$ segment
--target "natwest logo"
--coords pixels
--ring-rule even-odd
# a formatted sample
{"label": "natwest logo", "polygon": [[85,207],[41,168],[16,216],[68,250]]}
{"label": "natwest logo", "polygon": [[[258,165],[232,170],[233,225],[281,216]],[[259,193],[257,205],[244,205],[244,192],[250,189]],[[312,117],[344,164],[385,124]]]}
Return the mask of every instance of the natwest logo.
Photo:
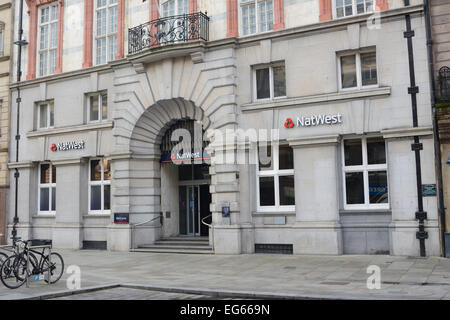
{"label": "natwest logo", "polygon": [[285,124],[284,122],[284,127],[287,128],[293,128],[295,125],[291,118],[287,118]]}
{"label": "natwest logo", "polygon": [[85,148],[85,144],[84,140],[82,140],[78,141],[64,142],[55,144],[51,144],[50,150],[54,152],[59,151],[76,150]]}
{"label": "natwest logo", "polygon": [[325,125],[333,125],[342,123],[342,114],[334,114],[332,115],[315,115],[307,117],[302,116],[296,118],[296,123],[290,118],[286,118],[284,125],[285,128],[302,127],[316,126]]}

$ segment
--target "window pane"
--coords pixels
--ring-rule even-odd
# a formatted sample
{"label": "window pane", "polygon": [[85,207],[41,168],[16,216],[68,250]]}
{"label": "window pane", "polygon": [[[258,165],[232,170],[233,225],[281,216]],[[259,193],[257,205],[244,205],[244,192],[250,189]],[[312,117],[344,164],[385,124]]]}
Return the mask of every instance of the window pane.
{"label": "window pane", "polygon": [[249,26],[250,34],[256,33],[256,22],[255,5],[253,4],[251,5],[249,5]]}
{"label": "window pane", "polygon": [[96,95],[94,96],[90,96],[90,116],[89,120],[91,121],[95,121],[99,120],[99,113],[98,96]]}
{"label": "window pane", "polygon": [[52,187],[52,196],[51,211],[55,211],[56,209],[56,188],[54,187]]}
{"label": "window pane", "polygon": [[386,162],[385,143],[384,139],[380,137],[375,137],[377,138],[368,138],[367,141],[368,163],[369,164],[385,164]]}
{"label": "window pane", "polygon": [[256,70],[256,77],[257,95],[257,99],[261,99],[270,98],[270,87],[269,72],[269,68],[265,68],[267,69],[260,69]]}
{"label": "window pane", "polygon": [[90,206],[90,210],[101,210],[101,187],[100,185],[98,186],[91,186],[91,193]]}
{"label": "window pane", "polygon": [[286,92],[285,73],[285,66],[275,66],[277,67],[273,67],[273,74],[274,80],[273,78],[274,86],[274,95],[275,97],[279,97],[286,96]]}
{"label": "window pane", "polygon": [[363,165],[362,164],[362,147],[361,140],[359,139],[354,139],[350,140],[344,140],[344,146],[345,162],[345,166]]}
{"label": "window pane", "polygon": [[362,85],[373,85],[377,84],[377,80],[376,59],[376,54],[374,53],[364,53],[366,54],[361,54],[361,69]]}
{"label": "window pane", "polygon": [[107,118],[107,96],[108,95],[104,94],[102,96],[102,120],[108,119]]}
{"label": "window pane", "polygon": [[50,183],[50,164],[41,164],[40,171],[40,183],[42,184],[46,184]]}
{"label": "window pane", "polygon": [[386,171],[378,171],[374,172],[369,172],[369,189],[370,203],[388,203],[388,194],[387,175]]}
{"label": "window pane", "polygon": [[47,105],[45,104],[39,106],[39,128],[46,128],[47,126]]}
{"label": "window pane", "polygon": [[357,172],[355,173],[346,173],[345,177],[346,191],[346,204],[364,204],[364,191],[363,172]]}
{"label": "window pane", "polygon": [[280,205],[295,205],[295,197],[294,180],[294,176],[280,176],[279,179],[279,187]]}
{"label": "window pane", "polygon": [[101,181],[101,165],[100,160],[91,160],[91,181]]}
{"label": "window pane", "polygon": [[104,210],[110,210],[110,185],[104,185]]}
{"label": "window pane", "polygon": [[109,160],[103,159],[104,167],[104,180],[109,180],[111,179],[111,175],[110,162]]}
{"label": "window pane", "polygon": [[56,167],[54,166],[52,166],[52,183],[56,183]]}
{"label": "window pane", "polygon": [[49,103],[49,117],[50,122],[49,126],[52,127],[54,126],[54,103]]}
{"label": "window pane", "polygon": [[273,206],[275,205],[274,182],[274,177],[260,177],[259,183],[260,191],[260,206]]}
{"label": "window pane", "polygon": [[49,211],[49,188],[40,188],[40,211]]}
{"label": "window pane", "polygon": [[117,22],[118,8],[116,5],[115,7],[109,8],[109,24],[108,31],[109,33],[113,33],[117,32]]}
{"label": "window pane", "polygon": [[290,146],[286,145],[280,145],[279,148],[279,169],[282,170],[288,169],[292,169],[294,168],[293,163],[293,150]]}
{"label": "window pane", "polygon": [[349,56],[341,57],[341,70],[342,88],[348,88],[355,87],[357,84],[356,69],[356,64],[355,55],[353,55]]}
{"label": "window pane", "polygon": [[109,55],[108,60],[110,61],[114,60],[117,55],[117,36],[110,36],[112,37],[108,37],[109,53]]}
{"label": "window pane", "polygon": [[267,143],[266,145],[262,144],[258,146],[258,151],[259,169],[260,171],[265,170],[273,170],[272,152],[271,145]]}

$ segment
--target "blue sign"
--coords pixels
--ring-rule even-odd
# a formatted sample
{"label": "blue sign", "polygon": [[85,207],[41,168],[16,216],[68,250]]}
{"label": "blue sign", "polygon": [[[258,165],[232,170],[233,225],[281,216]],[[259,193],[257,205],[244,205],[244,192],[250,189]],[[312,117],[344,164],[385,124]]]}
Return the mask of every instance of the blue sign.
{"label": "blue sign", "polygon": [[426,185],[422,185],[422,194],[424,197],[428,197],[435,196],[437,195],[436,186],[436,184],[428,184]]}
{"label": "blue sign", "polygon": [[129,224],[129,214],[127,213],[115,213],[114,216],[114,223],[117,224]]}
{"label": "blue sign", "polygon": [[226,218],[229,217],[230,217],[230,207],[228,206],[223,206],[222,209],[222,217]]}
{"label": "blue sign", "polygon": [[449,164],[450,164],[450,157],[448,158],[446,163]]}

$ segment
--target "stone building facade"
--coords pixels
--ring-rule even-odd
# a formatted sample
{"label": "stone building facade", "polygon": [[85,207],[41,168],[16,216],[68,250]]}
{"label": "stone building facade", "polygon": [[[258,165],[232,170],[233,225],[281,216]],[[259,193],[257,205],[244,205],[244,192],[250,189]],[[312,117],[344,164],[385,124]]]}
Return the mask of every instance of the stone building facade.
{"label": "stone building facade", "polygon": [[2,1],[0,4],[0,244],[6,244],[6,228],[7,204],[9,193],[9,177],[8,160],[9,138],[10,92],[9,87],[12,63],[11,54],[13,23],[12,1]]}
{"label": "stone building facade", "polygon": [[[368,254],[419,255],[418,226],[415,214],[418,209],[415,157],[410,147],[416,136],[422,142],[420,176],[424,185],[436,184],[423,7],[421,0],[409,1],[354,1],[349,6],[338,0],[195,1],[191,0],[147,1],[135,0],[27,0],[28,13],[24,24],[29,45],[22,57],[28,80],[10,85],[13,99],[20,88],[24,110],[20,117],[21,138],[18,163],[10,157],[9,169],[19,169],[18,231],[22,238],[51,238],[55,247],[79,249],[94,244],[113,250],[128,250],[171,236],[208,236],[216,254],[234,254],[260,252],[282,252],[298,254]],[[177,127],[193,133],[198,126],[197,132],[215,132],[198,157],[188,146],[182,153],[168,153],[168,133],[173,138]],[[427,255],[440,255],[436,196],[424,196],[422,200],[428,218],[425,225],[428,236],[425,242]],[[416,82],[420,89],[417,95],[417,127],[412,123],[407,39],[403,38],[408,18],[414,31],[413,44]],[[218,137],[237,132],[243,133],[247,140],[223,144]],[[187,156],[201,164],[177,165],[177,159]],[[14,133],[16,115],[13,111],[10,124]],[[206,232],[202,227],[212,214]],[[9,210],[15,208],[12,197]],[[255,132],[258,139],[250,139]]]}

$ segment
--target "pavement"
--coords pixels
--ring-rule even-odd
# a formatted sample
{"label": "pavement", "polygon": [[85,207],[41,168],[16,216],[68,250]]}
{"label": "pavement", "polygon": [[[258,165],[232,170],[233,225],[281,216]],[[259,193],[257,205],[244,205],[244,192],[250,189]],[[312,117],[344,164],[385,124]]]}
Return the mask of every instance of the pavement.
{"label": "pavement", "polygon": [[[87,299],[92,300],[115,299],[197,299],[224,298],[279,299],[450,299],[450,259],[435,257],[424,258],[377,255],[309,256],[264,254],[238,255],[208,255],[101,251],[87,250],[54,250],[63,255],[65,263],[65,271],[72,265],[79,266],[81,273],[81,290],[68,289],[67,284],[69,276],[73,281],[73,275],[66,272],[56,284],[48,285],[41,281],[30,283],[30,286],[12,290],[0,285],[0,299]],[[369,266],[378,266],[380,271],[380,289],[368,289],[367,280],[373,274],[366,271]]]}

